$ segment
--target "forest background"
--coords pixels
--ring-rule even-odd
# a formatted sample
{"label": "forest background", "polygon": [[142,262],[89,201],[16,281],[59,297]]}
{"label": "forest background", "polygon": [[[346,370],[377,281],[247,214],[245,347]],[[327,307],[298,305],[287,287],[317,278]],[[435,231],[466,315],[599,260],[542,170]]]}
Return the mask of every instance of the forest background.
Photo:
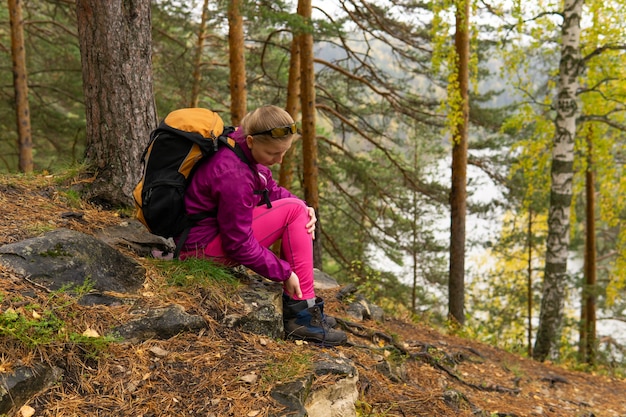
{"label": "forest background", "polygon": [[[324,270],[346,283],[351,282],[381,306],[437,323],[446,323],[450,256],[450,165],[455,110],[450,88],[455,86],[453,42],[454,3],[428,4],[394,1],[313,1],[319,188]],[[465,331],[477,339],[530,356],[544,290],[543,283],[547,246],[553,140],[556,136],[556,101],[562,27],[565,22],[561,2],[478,2],[472,5],[468,176],[468,263],[466,268]],[[626,321],[624,298],[626,246],[624,152],[625,85],[624,2],[586,2],[583,11],[580,47],[586,69],[577,73],[579,111],[576,134],[568,270],[563,282],[564,318],[553,360],[579,360],[577,345],[585,315],[584,300],[591,295],[598,310],[599,333],[594,342],[601,363],[613,366],[623,358],[624,341],[619,339],[619,324]],[[34,167],[37,172],[82,171],[87,144],[85,102],[75,1],[65,0],[22,1]],[[228,124],[231,111],[228,42],[228,2],[155,2],[151,6],[154,97],[159,119],[174,109],[195,105],[219,111]],[[244,19],[247,107],[251,109],[263,104],[286,106],[292,38],[303,26],[292,2],[243,2],[240,9]],[[18,173],[20,154],[16,124],[8,8],[0,7],[0,98],[0,171]],[[293,179],[286,185],[297,194],[303,195],[301,140],[295,145]],[[588,283],[589,207],[594,207],[594,284]],[[208,12],[202,25],[203,6]]]}

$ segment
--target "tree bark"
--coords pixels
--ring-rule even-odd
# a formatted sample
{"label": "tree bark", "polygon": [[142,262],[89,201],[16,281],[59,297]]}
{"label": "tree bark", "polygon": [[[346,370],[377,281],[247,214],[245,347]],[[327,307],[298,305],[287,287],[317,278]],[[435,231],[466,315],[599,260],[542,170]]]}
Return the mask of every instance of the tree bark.
{"label": "tree bark", "polygon": [[[313,47],[313,36],[311,32],[299,34],[301,58],[301,100],[302,122],[302,143],[304,186],[304,196],[309,206],[314,208],[318,220],[316,230],[314,244],[314,264],[317,269],[322,269],[321,239],[322,233],[319,215],[318,170],[318,153],[316,137],[316,121],[315,104],[316,100]],[[298,0],[298,12],[310,26],[312,14],[311,0]]]}
{"label": "tree bark", "polygon": [[450,199],[451,215],[449,297],[449,316],[461,325],[465,323],[464,308],[464,298],[465,288],[464,284],[466,201],[467,197],[466,184],[469,113],[469,15],[469,0],[457,0],[456,21],[455,46],[458,61],[457,65],[458,85],[460,96],[460,113],[453,138],[452,163],[452,175]]}
{"label": "tree bark", "polygon": [[243,24],[243,19],[240,12],[240,0],[232,0],[229,4],[228,10],[229,32],[229,51],[230,73],[231,113],[231,123],[237,127],[247,112],[246,73],[245,64],[244,33]]}
{"label": "tree bark", "polygon": [[[294,35],[290,50],[290,59],[289,76],[287,90],[286,110],[296,122],[298,119],[298,115],[300,111],[300,87],[301,79],[300,62],[301,58],[298,37]],[[294,177],[295,157],[295,151],[296,147],[295,143],[286,153],[280,166],[279,175],[279,184],[287,189],[291,189]]]}
{"label": "tree bark", "polygon": [[151,16],[149,0],[122,1],[77,0],[76,7],[82,66],[87,132],[86,162],[97,172],[87,197],[105,204],[126,206],[132,204],[132,192],[141,174],[140,157],[152,130],[156,127],[157,118],[153,94],[153,80],[151,58]]}
{"label": "tree bark", "polygon": [[528,357],[532,357],[532,332],[533,328],[532,321],[533,301],[532,286],[533,275],[532,277],[533,268],[532,270],[533,252],[533,208],[529,206],[528,211],[527,238],[528,244],[528,253],[527,276],[527,318],[528,326],[527,331],[528,353]]}
{"label": "tree bark", "polygon": [[202,76],[201,68],[202,66],[202,58],[204,47],[208,6],[209,0],[204,0],[201,17],[200,25],[198,29],[198,36],[196,44],[196,49],[194,58],[192,80],[192,90],[190,100],[190,107],[196,107],[198,106]]}
{"label": "tree bark", "polygon": [[586,196],[586,225],[585,258],[584,268],[585,282],[582,293],[582,308],[581,323],[580,346],[580,355],[582,360],[591,365],[595,364],[596,344],[596,258],[595,203],[595,183],[593,149],[593,139],[592,134],[590,131],[587,137],[587,145]]}
{"label": "tree bark", "polygon": [[18,167],[21,173],[29,173],[33,171],[33,147],[30,116],[25,49],[23,31],[23,25],[22,6],[20,0],[8,0],[8,6],[11,34],[11,49],[13,76],[15,97],[16,113],[16,118],[18,137],[19,160]]}
{"label": "tree bark", "polygon": [[548,217],[548,237],[540,317],[533,356],[537,360],[544,361],[549,354],[556,358],[558,351],[558,341],[562,323],[567,272],[567,262],[570,238],[569,234],[574,154],[574,142],[576,130],[576,118],[578,111],[576,96],[578,85],[577,78],[581,71],[580,48],[580,20],[584,0],[565,0],[564,17],[562,31],[561,55],[559,69],[558,92],[555,123],[556,129],[552,152],[550,207]]}

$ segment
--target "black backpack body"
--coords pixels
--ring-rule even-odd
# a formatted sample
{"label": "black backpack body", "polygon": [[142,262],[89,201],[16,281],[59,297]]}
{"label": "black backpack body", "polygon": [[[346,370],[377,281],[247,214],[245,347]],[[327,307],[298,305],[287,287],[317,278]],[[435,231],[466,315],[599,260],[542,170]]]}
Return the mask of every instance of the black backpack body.
{"label": "black backpack body", "polygon": [[206,212],[191,216],[187,215],[184,202],[185,191],[195,169],[200,161],[215,154],[220,146],[226,146],[235,152],[242,161],[251,166],[243,151],[229,135],[234,131],[234,127],[225,127],[220,116],[211,110],[199,108],[187,108],[171,112],[151,134],[150,140],[143,153],[141,160],[143,170],[141,179],[133,191],[137,219],[144,224],[151,233],[167,238],[172,238],[180,236],[174,256],[177,257],[191,227],[201,219],[217,215],[213,212]]}

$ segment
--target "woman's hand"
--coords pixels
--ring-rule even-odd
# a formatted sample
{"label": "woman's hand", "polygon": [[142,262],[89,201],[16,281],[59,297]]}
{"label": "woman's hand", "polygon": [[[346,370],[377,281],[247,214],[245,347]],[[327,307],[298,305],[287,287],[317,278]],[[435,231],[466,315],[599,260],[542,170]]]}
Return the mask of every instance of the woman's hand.
{"label": "woman's hand", "polygon": [[306,227],[308,233],[311,234],[313,241],[315,238],[315,225],[317,220],[316,218],[315,211],[313,207],[307,207],[310,219],[308,223],[307,223],[305,227]]}
{"label": "woman's hand", "polygon": [[302,299],[302,294],[298,277],[293,271],[290,276],[284,283],[284,289],[286,293],[295,299]]}

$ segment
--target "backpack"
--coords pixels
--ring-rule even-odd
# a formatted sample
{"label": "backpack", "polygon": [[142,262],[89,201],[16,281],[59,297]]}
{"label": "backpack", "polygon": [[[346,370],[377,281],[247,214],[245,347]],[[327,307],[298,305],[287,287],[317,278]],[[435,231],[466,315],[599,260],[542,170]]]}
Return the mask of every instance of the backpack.
{"label": "backpack", "polygon": [[201,108],[185,108],[170,112],[167,116],[151,134],[149,142],[142,155],[141,162],[143,168],[142,177],[134,189],[133,193],[136,209],[136,217],[151,233],[166,238],[180,237],[173,256],[177,258],[191,227],[199,221],[207,217],[216,216],[216,212],[203,212],[191,216],[186,213],[184,199],[186,188],[199,162],[215,154],[220,146],[226,146],[235,152],[240,159],[253,169],[239,145],[232,139],[227,136],[236,129],[229,126],[225,127],[222,118],[216,113],[210,110]]}

